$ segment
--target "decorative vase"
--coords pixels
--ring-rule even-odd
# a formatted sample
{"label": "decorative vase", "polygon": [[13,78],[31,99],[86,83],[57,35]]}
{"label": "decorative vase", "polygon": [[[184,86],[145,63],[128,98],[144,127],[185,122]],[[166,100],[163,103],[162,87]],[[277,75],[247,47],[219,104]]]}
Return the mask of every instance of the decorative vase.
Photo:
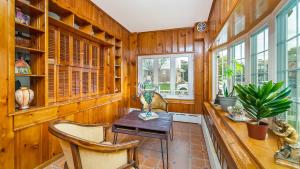
{"label": "decorative vase", "polygon": [[227,111],[228,113],[228,107],[231,106],[235,106],[237,99],[237,97],[233,96],[229,97],[220,97],[219,100],[220,100],[220,104],[221,106],[223,111]]}
{"label": "decorative vase", "polygon": [[15,99],[18,105],[20,110],[27,109],[29,108],[29,104],[33,101],[34,97],[34,92],[30,89],[29,89],[26,87],[22,87],[16,91],[15,94]]}
{"label": "decorative vase", "polygon": [[265,140],[268,129],[268,124],[263,122],[260,122],[258,125],[257,122],[251,121],[249,122],[247,122],[248,136],[255,139],[260,140]]}

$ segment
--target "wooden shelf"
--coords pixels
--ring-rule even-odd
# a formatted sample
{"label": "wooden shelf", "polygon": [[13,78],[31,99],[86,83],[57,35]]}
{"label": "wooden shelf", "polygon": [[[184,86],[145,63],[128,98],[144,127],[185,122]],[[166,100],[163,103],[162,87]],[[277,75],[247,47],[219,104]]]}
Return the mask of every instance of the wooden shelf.
{"label": "wooden shelf", "polygon": [[101,39],[100,39],[95,36],[91,34],[89,34],[81,30],[79,30],[65,23],[50,16],[48,16],[49,19],[49,23],[55,26],[58,26],[67,30],[68,30],[68,31],[83,37],[90,40],[95,41],[103,45],[109,46],[113,46],[113,43],[109,42],[110,41],[105,41]]}
{"label": "wooden shelf", "polygon": [[30,106],[29,109],[25,109],[21,110],[17,108],[16,108],[14,113],[10,114],[13,115],[21,114],[25,113],[35,111],[41,110],[46,107],[42,106]]}
{"label": "wooden shelf", "polygon": [[26,3],[21,0],[17,0],[15,1],[16,7],[19,7],[22,11],[23,12],[30,15],[31,16],[37,15],[41,15],[44,14],[44,11],[32,5]]}
{"label": "wooden shelf", "polygon": [[121,79],[121,77],[115,77],[115,79]]}
{"label": "wooden shelf", "polygon": [[37,49],[31,48],[29,48],[21,46],[16,45],[15,47],[16,51],[24,52],[35,53],[44,53],[45,51]]}
{"label": "wooden shelf", "polygon": [[115,67],[120,67],[122,65],[115,65]]}
{"label": "wooden shelf", "polygon": [[38,33],[44,33],[44,31],[42,30],[29,25],[24,24],[17,22],[15,22],[15,27],[16,31],[18,31],[31,34]]}
{"label": "wooden shelf", "polygon": [[16,77],[35,77],[40,78],[45,77],[45,75],[41,75],[29,74],[15,74]]}

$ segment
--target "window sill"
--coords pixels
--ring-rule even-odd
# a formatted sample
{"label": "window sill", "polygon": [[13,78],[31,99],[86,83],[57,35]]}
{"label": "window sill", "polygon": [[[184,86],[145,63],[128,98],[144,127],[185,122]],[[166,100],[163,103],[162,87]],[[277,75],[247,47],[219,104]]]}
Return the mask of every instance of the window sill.
{"label": "window sill", "polygon": [[210,124],[209,128],[210,127],[214,126],[214,130],[210,130],[211,134],[216,135],[219,137],[220,142],[222,142],[223,148],[228,150],[230,156],[232,157],[233,161],[229,161],[232,165],[232,162],[240,168],[249,168],[249,166],[257,166],[254,168],[273,168],[280,169],[286,168],[275,163],[273,156],[278,149],[277,144],[277,137],[269,130],[266,140],[256,140],[249,137],[248,135],[246,123],[240,122],[234,122],[229,119],[225,116],[225,112],[211,103],[205,102],[204,105],[204,117],[207,124]]}

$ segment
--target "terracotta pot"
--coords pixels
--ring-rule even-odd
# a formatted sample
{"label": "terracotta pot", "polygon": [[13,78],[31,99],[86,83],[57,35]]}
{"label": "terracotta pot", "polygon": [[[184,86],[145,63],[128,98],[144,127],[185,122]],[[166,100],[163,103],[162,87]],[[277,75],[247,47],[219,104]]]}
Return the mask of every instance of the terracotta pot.
{"label": "terracotta pot", "polygon": [[268,124],[263,122],[260,122],[260,123],[258,126],[257,123],[252,121],[247,123],[248,135],[249,137],[259,140],[265,140],[268,129]]}
{"label": "terracotta pot", "polygon": [[33,101],[34,96],[34,92],[30,89],[29,89],[26,87],[22,87],[16,91],[15,94],[15,99],[18,105],[19,105],[19,109],[27,109],[29,108],[29,104]]}

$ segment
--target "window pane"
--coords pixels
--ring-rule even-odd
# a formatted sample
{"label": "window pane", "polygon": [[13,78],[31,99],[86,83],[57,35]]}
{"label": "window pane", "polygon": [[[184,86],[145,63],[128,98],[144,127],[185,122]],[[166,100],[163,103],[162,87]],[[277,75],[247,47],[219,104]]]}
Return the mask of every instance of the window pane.
{"label": "window pane", "polygon": [[235,58],[236,60],[241,59],[241,45],[238,45],[234,47],[235,54],[234,52],[235,55]]}
{"label": "window pane", "polygon": [[296,100],[297,94],[297,72],[295,71],[289,71],[288,74],[288,85],[291,89],[292,90],[291,95],[292,99],[295,100]]}
{"label": "window pane", "polygon": [[170,94],[170,58],[164,58],[166,57],[159,59],[158,64],[159,62],[159,71],[158,75],[159,89],[159,93],[164,94]]}
{"label": "window pane", "polygon": [[268,39],[269,41],[268,33],[269,33],[268,29],[269,28],[265,29],[264,33],[265,37],[264,36],[265,46],[265,50],[269,49],[268,48],[268,42],[269,44]]}
{"label": "window pane", "polygon": [[264,53],[261,53],[257,55],[257,72],[260,74],[265,73],[266,68],[265,68]]}
{"label": "window pane", "polygon": [[287,32],[288,30],[287,35],[287,39],[289,39],[295,36],[297,31],[297,27],[296,14],[297,13],[296,10],[296,5],[294,8],[290,10],[287,14]]}
{"label": "window pane", "polygon": [[153,89],[154,87],[154,83],[153,85],[154,79],[154,74],[153,76],[154,70],[154,59],[144,59],[142,64],[143,76],[143,82],[142,82],[144,85],[145,89]]}
{"label": "window pane", "polygon": [[288,112],[287,115],[287,119],[289,123],[290,124],[294,127],[296,128],[297,127],[296,125],[297,119],[297,115],[296,117],[297,113],[297,105],[295,104],[293,104],[291,108]]}
{"label": "window pane", "polygon": [[189,91],[189,82],[188,84],[189,79],[188,74],[189,74],[188,69],[189,65],[188,64],[188,57],[180,57],[176,58],[176,77],[175,94],[178,95],[188,95]]}
{"label": "window pane", "polygon": [[256,53],[259,53],[265,50],[264,47],[264,42],[265,44],[264,39],[264,32],[262,32],[258,34],[257,37],[257,49]]}
{"label": "window pane", "polygon": [[297,50],[296,45],[297,47],[297,43],[296,39],[294,39],[290,40],[287,44],[287,51],[288,59],[287,57],[288,61],[288,69],[291,69],[289,70],[297,68]]}

